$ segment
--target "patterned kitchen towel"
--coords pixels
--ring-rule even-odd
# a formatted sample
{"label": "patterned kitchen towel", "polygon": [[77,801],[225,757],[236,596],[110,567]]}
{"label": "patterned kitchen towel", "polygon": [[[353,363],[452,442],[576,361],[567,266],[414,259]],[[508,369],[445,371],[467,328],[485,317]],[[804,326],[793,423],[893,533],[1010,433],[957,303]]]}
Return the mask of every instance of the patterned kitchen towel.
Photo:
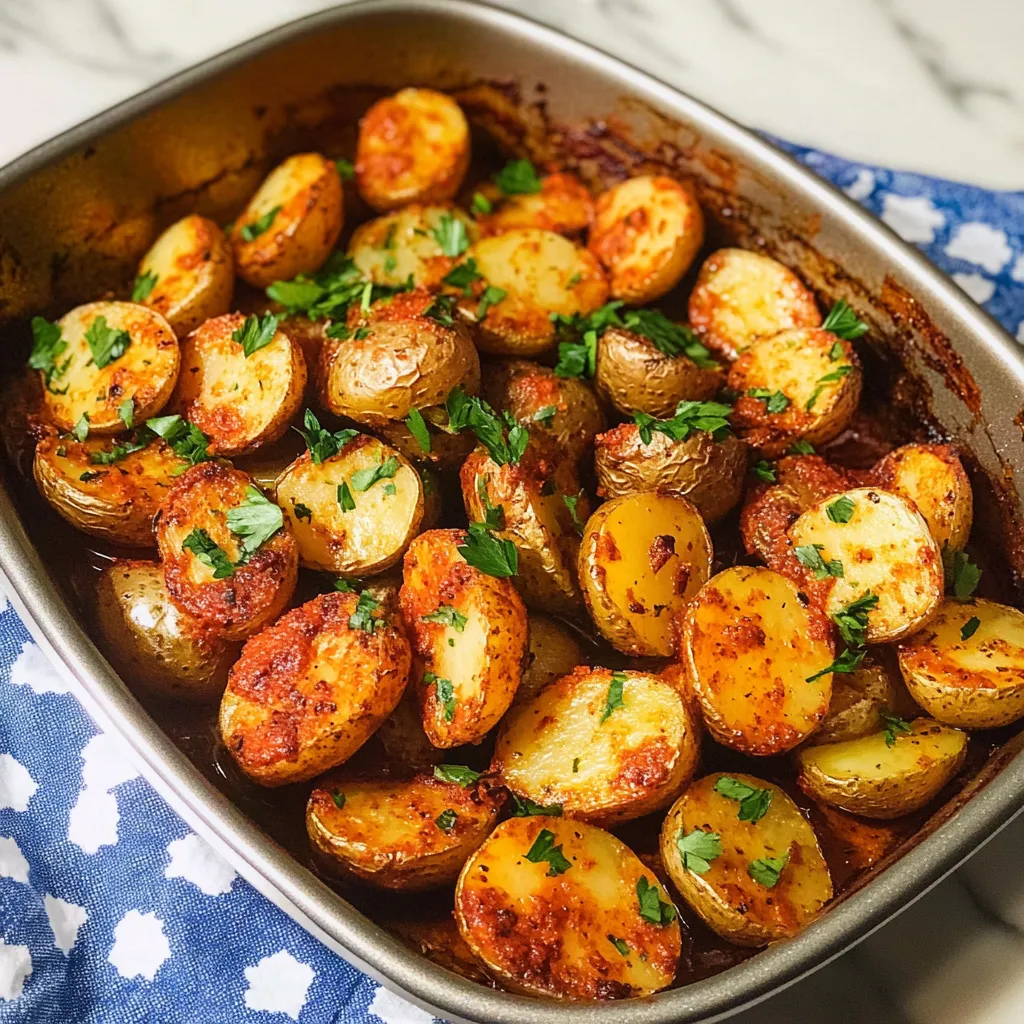
{"label": "patterned kitchen towel", "polygon": [[[126,760],[115,737],[100,734],[34,644],[14,610],[0,611],[0,1024],[273,1024],[290,1020],[311,1024],[428,1024],[433,1018],[383,989],[315,941],[238,876],[170,810]],[[1024,343],[1024,193],[994,193],[959,184],[856,164],[820,152],[786,145],[797,158],[846,191],[923,251]]]}

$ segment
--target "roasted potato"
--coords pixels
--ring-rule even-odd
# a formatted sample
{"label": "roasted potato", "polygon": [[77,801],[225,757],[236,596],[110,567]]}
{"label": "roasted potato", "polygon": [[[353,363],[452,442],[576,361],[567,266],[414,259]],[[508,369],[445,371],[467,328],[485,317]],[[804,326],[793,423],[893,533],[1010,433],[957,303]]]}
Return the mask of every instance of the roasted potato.
{"label": "roasted potato", "polygon": [[1009,725],[1024,716],[1024,614],[1012,607],[977,598],[967,603],[948,598],[926,627],[901,643],[899,649],[899,666],[911,695],[923,709],[940,722],[963,728],[991,728]]}
{"label": "roasted potato", "polygon": [[652,302],[676,286],[692,263],[704,241],[704,218],[700,207],[690,190],[671,178],[660,176],[637,176],[616,184],[598,196],[587,246],[608,272],[611,296],[637,306]]}
{"label": "roasted potato", "polygon": [[55,346],[53,368],[39,373],[45,387],[45,418],[63,432],[71,431],[85,417],[90,434],[111,435],[125,431],[122,410],[129,411],[135,423],[157,415],[169,400],[179,373],[180,353],[178,342],[169,324],[159,313],[135,303],[102,301],[76,307],[57,322],[61,341]]}
{"label": "roasted potato", "polygon": [[815,744],[838,742],[859,738],[877,731],[882,710],[896,709],[907,702],[905,692],[891,676],[886,665],[880,660],[869,655],[853,673],[836,673],[832,675],[832,693],[828,712],[810,741]]}
{"label": "roasted potato", "polygon": [[814,831],[790,797],[779,787],[750,775],[717,773],[693,782],[670,810],[661,830],[661,857],[678,892],[710,928],[729,941],[742,946],[761,946],[802,932],[833,895],[831,877]]}
{"label": "roasted potato", "polygon": [[418,667],[417,692],[425,732],[432,745],[443,748],[479,742],[508,709],[520,681],[527,645],[527,618],[522,601],[509,580],[496,578],[467,563],[459,549],[467,538],[461,530],[433,530],[417,536],[406,553],[400,598],[403,617],[411,637]]}
{"label": "roasted potato", "polygon": [[384,421],[374,424],[373,431],[406,458],[421,465],[431,466],[441,471],[457,471],[477,443],[474,435],[469,431],[451,432],[447,429],[448,414],[444,405],[420,409],[429,435],[429,451],[425,451],[404,420]]}
{"label": "roasted potato", "polygon": [[225,639],[176,607],[165,586],[163,569],[156,563],[117,559],[107,564],[97,578],[95,612],[101,649],[128,687],[140,695],[192,702],[216,701],[223,692],[230,668],[238,656],[240,646]]}
{"label": "roasted potato", "polygon": [[503,198],[494,212],[479,218],[478,222],[485,234],[492,235],[523,228],[533,228],[551,231],[570,237],[578,237],[589,227],[594,215],[594,202],[588,190],[578,177],[568,172],[557,172],[543,176],[540,180],[540,190],[536,192],[515,194]]}
{"label": "roasted potato", "polygon": [[739,394],[732,417],[734,428],[767,457],[777,457],[796,441],[818,444],[835,438],[849,423],[859,403],[862,376],[859,362],[851,344],[824,330],[806,328],[788,330],[752,343],[730,368],[727,380],[728,387]]}
{"label": "roasted potato", "polygon": [[736,565],[716,575],[699,590],[685,613],[680,650],[707,729],[722,744],[752,755],[774,755],[792,749],[815,730],[828,712],[832,688],[832,672],[822,671],[832,664],[834,652],[830,625],[820,612],[801,601],[795,583],[770,569]]}
{"label": "roasted potato", "polygon": [[472,327],[476,343],[481,351],[493,354],[529,357],[551,352],[555,346],[555,326],[550,315],[589,314],[604,304],[609,294],[604,273],[592,255],[561,235],[538,229],[517,229],[479,240],[469,248],[466,258],[474,261],[480,278],[472,286],[472,295],[458,298],[458,311]]}
{"label": "roasted potato", "polygon": [[955,449],[950,445],[910,444],[892,451],[877,464],[872,472],[873,481],[878,487],[907,497],[920,511],[940,549],[962,550],[967,542],[973,519],[973,496],[970,482]]}
{"label": "roasted potato", "polygon": [[323,265],[334,248],[342,229],[344,212],[341,179],[334,162],[316,152],[291,155],[271,172],[234,222],[230,235],[238,275],[254,287],[265,288],[277,281],[315,272]]}
{"label": "roasted potato", "polygon": [[482,787],[467,787],[423,773],[408,779],[347,778],[343,773],[332,773],[320,780],[311,792],[306,809],[306,829],[320,865],[333,875],[381,888],[406,891],[430,889],[454,883],[468,857],[484,842],[496,824],[498,805]]}
{"label": "roasted potato", "polygon": [[358,192],[368,204],[378,210],[389,210],[412,203],[435,203],[451,199],[458,190],[469,164],[470,144],[468,123],[458,104],[446,94],[423,88],[406,88],[373,104],[360,121],[355,170]]}
{"label": "roasted potato", "polygon": [[[298,548],[288,519],[252,486],[251,477],[221,462],[205,462],[187,469],[171,486],[156,519],[157,544],[170,597],[179,608],[231,639],[245,639],[286,608],[297,583]],[[260,505],[261,527],[271,528],[280,514],[280,526],[253,550],[252,543],[260,535],[251,533],[244,514],[241,522],[232,523],[232,511]]]}
{"label": "roasted potato", "polygon": [[234,313],[208,320],[182,343],[182,369],[172,401],[172,408],[210,437],[209,452],[227,456],[247,454],[282,437],[302,405],[308,373],[300,346],[278,327],[275,317],[259,320]]}
{"label": "roasted potato", "polygon": [[649,445],[643,442],[638,426],[633,421],[618,425],[595,439],[595,465],[599,495],[612,498],[644,491],[653,491],[685,497],[695,506],[708,524],[722,518],[738,503],[742,494],[747,468],[747,444],[731,434],[718,441],[707,431],[696,431],[684,440],[676,441],[660,431],[652,431]]}
{"label": "roasted potato", "polygon": [[700,514],[690,502],[678,496],[642,492],[611,499],[599,507],[586,523],[579,553],[579,579],[590,615],[603,636],[618,650],[631,655],[670,656],[674,653],[674,623],[678,614],[709,577],[713,546]]}
{"label": "roasted potato", "polygon": [[232,250],[219,226],[207,218],[192,214],[173,223],[159,236],[141,260],[132,297],[158,312],[165,318],[179,338],[188,334],[206,320],[226,313],[230,309],[234,282],[234,267]]}
{"label": "roasted potato", "polygon": [[464,865],[455,893],[455,916],[461,935],[486,969],[512,991],[570,999],[612,999],[648,995],[672,983],[682,946],[676,911],[650,870],[617,838],[594,826],[556,816],[515,817],[501,824]]}
{"label": "roasted potato", "polygon": [[427,769],[443,760],[443,752],[431,744],[424,731],[418,706],[412,691],[408,687],[405,693],[390,715],[381,724],[373,738],[383,750],[383,763],[389,767],[394,766],[415,771]]}
{"label": "roasted potato", "polygon": [[521,704],[531,700],[553,681],[572,672],[576,667],[585,663],[584,651],[570,630],[549,617],[535,612],[529,616],[529,643],[526,664],[513,703]]}
{"label": "roasted potato", "polygon": [[371,436],[357,433],[337,454],[316,463],[308,451],[299,456],[276,482],[276,501],[283,509],[297,543],[302,566],[348,577],[372,575],[397,564],[413,537],[418,533],[424,512],[423,486],[419,475],[403,456]]}
{"label": "roasted potato", "polygon": [[490,768],[512,792],[542,805],[558,804],[570,818],[610,827],[668,806],[694,774],[699,758],[699,737],[682,697],[674,687],[650,673],[580,667],[548,686],[531,701],[514,706],[503,719]]}
{"label": "roasted potato", "polygon": [[231,458],[234,466],[251,476],[255,484],[268,493],[273,492],[280,477],[307,449],[304,439],[298,430],[287,430],[277,441],[262,447],[249,455]]}
{"label": "roasted potato", "polygon": [[4,450],[11,466],[24,477],[31,475],[38,435],[45,426],[47,418],[43,384],[39,373],[31,369],[26,369],[19,372],[10,372],[0,386],[0,431]]}
{"label": "roasted potato", "polygon": [[395,610],[363,593],[326,593],[292,610],[248,640],[231,671],[219,710],[220,737],[242,771],[254,782],[270,787],[305,781],[347,761],[393,711],[405,690],[411,666],[410,646]]}
{"label": "roasted potato", "polygon": [[841,742],[806,747],[798,753],[799,772],[796,783],[813,799],[868,818],[891,819],[916,811],[928,804],[959,771],[966,757],[968,737],[966,733],[926,718],[918,718],[909,724],[908,731],[880,729],[869,735]]}
{"label": "roasted potato", "polygon": [[940,552],[922,516],[908,500],[897,495],[872,488],[856,488],[836,497],[825,499],[804,512],[788,530],[796,558],[802,558],[794,574],[812,599],[833,619],[854,603],[868,601],[863,610],[866,615],[865,643],[882,643],[898,640],[921,629],[937,611],[942,598],[944,582]]}
{"label": "roasted potato", "polygon": [[406,912],[380,922],[385,929],[400,939],[411,949],[432,962],[457,975],[491,988],[497,987],[495,982],[476,959],[460,934],[451,912],[448,911],[426,920],[411,920]]}
{"label": "roasted potato", "polygon": [[734,360],[754,342],[791,328],[815,328],[820,326],[822,319],[812,294],[794,273],[781,263],[764,255],[735,248],[724,248],[712,253],[702,265],[696,284],[689,298],[688,320],[704,344],[728,360]]}

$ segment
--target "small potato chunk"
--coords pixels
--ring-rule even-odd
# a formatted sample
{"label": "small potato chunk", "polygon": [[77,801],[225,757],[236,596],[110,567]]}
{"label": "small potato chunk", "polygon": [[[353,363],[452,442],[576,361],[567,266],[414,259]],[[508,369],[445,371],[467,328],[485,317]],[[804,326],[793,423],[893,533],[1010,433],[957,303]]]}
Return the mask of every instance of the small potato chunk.
{"label": "small potato chunk", "polygon": [[526,666],[513,703],[521,704],[533,699],[547,686],[557,679],[570,673],[585,661],[583,650],[572,633],[553,619],[541,614],[536,613],[529,616],[529,645]]}
{"label": "small potato chunk", "polygon": [[[830,874],[814,831],[791,798],[779,787],[750,775],[715,773],[693,783],[669,811],[661,832],[661,858],[677,890],[708,926],[724,938],[740,946],[755,947],[799,934],[833,896]],[[768,794],[767,810],[754,822],[737,796],[745,790]]]}
{"label": "small potato chunk", "polygon": [[126,429],[119,411],[131,402],[134,422],[141,422],[160,413],[170,397],[179,373],[180,353],[178,342],[168,322],[158,313],[136,303],[101,301],[76,307],[57,322],[65,348],[55,355],[54,370],[47,380],[44,372],[46,418],[62,432],[69,432],[87,415],[90,435],[114,435]]}
{"label": "small potato chunk", "polygon": [[626,654],[668,657],[674,654],[675,619],[708,578],[712,555],[712,542],[698,510],[683,497],[644,492],[611,499],[600,506],[587,522],[579,552],[579,578],[590,615],[604,637],[618,650]]}
{"label": "small potato chunk", "polygon": [[429,433],[429,451],[424,451],[419,441],[412,433],[404,420],[392,420],[376,423],[372,430],[407,459],[418,464],[433,467],[440,471],[458,471],[466,458],[476,445],[476,437],[469,431],[451,433],[447,431],[448,417],[447,409],[443,405],[420,409]]}
{"label": "small potato chunk", "polygon": [[342,228],[344,212],[341,180],[334,162],[317,153],[303,153],[289,157],[272,171],[235,221],[230,236],[238,276],[256,288],[265,288],[277,281],[315,272],[323,265],[334,248]]}
{"label": "small potato chunk", "polygon": [[697,431],[684,440],[677,441],[658,431],[652,431],[650,443],[644,444],[637,424],[628,421],[599,436],[595,440],[595,464],[599,496],[614,497],[645,491],[653,491],[685,497],[695,506],[708,524],[722,518],[740,501],[746,476],[748,447],[745,442],[730,434],[717,442],[709,431]]}
{"label": "small potato chunk", "polygon": [[332,874],[380,888],[405,891],[423,890],[453,884],[467,858],[487,839],[497,819],[497,803],[480,787],[464,787],[423,774],[407,779],[348,778],[336,773],[321,779],[310,795],[306,811],[306,829],[320,864]]}
{"label": "small potato chunk", "polygon": [[717,250],[705,260],[689,300],[688,317],[691,325],[707,346],[728,360],[734,360],[754,342],[790,328],[815,328],[820,326],[822,319],[812,294],[794,273],[782,264],[766,256],[735,248]]}
{"label": "small potato chunk", "polygon": [[443,752],[432,745],[424,733],[418,706],[408,687],[405,693],[388,718],[383,721],[373,738],[383,749],[383,763],[390,768],[394,766],[415,771],[427,769],[443,760]]}
{"label": "small potato chunk", "polygon": [[[608,297],[608,287],[604,274],[593,255],[554,232],[535,229],[518,229],[477,241],[467,252],[467,261],[472,258],[482,279],[475,282],[473,296],[459,298],[459,311],[473,327],[476,342],[481,351],[494,354],[530,357],[551,352],[555,345],[555,327],[550,314],[589,314],[604,304]],[[485,295],[493,299],[484,305]]]}
{"label": "small potato chunk", "polygon": [[949,445],[911,444],[892,451],[873,468],[872,475],[877,486],[901,495],[913,502],[925,519],[934,538],[940,549],[962,550],[967,542],[973,519],[973,496],[970,482],[955,449]]}
{"label": "small potato chunk", "polygon": [[879,726],[881,710],[894,711],[907,697],[899,689],[882,662],[869,657],[852,673],[835,673],[832,677],[832,694],[828,712],[812,739],[813,744],[833,743],[854,739],[876,732]]}
{"label": "small potato chunk", "polygon": [[409,919],[408,911],[403,908],[394,919],[379,920],[382,926],[421,956],[454,974],[490,988],[496,988],[494,980],[484,970],[460,935],[451,911],[440,912],[437,916],[424,920]]}
{"label": "small potato chunk", "polygon": [[993,728],[1008,725],[1024,716],[1024,614],[1015,608],[979,598],[969,602],[946,600],[927,627],[903,642],[899,649],[899,665],[911,695],[922,708],[940,722],[963,728]]}
{"label": "small potato chunk", "polygon": [[579,237],[589,226],[594,216],[594,202],[585,185],[573,173],[557,172],[540,178],[540,192],[516,194],[503,199],[495,212],[481,218],[479,222],[485,234],[492,235],[523,228],[542,229],[570,237]]}
{"label": "small potato chunk", "polygon": [[856,739],[807,747],[798,753],[799,772],[797,782],[801,789],[814,799],[864,817],[889,820],[916,811],[928,804],[959,771],[966,757],[968,737],[966,733],[926,718],[919,718],[910,723],[910,733],[896,732],[892,743],[884,730]]}
{"label": "small potato chunk", "polygon": [[828,711],[832,688],[832,672],[807,681],[834,661],[830,625],[817,610],[802,603],[795,585],[787,578],[765,567],[734,566],[718,574],[702,587],[687,610],[683,625],[682,656],[708,730],[720,743],[751,755],[775,755],[793,748],[815,730]]}
{"label": "small potato chunk", "polygon": [[281,329],[276,329],[270,341],[247,356],[242,343],[234,338],[253,330],[253,322],[237,312],[209,320],[184,340],[182,347],[182,369],[171,406],[210,437],[210,453],[228,456],[247,454],[282,437],[302,405],[307,377],[307,370],[300,346]]}
{"label": "small potato chunk", "polygon": [[307,450],[288,467],[277,482],[276,499],[289,521],[298,546],[301,565],[347,577],[373,575],[395,565],[420,527],[424,511],[423,487],[419,475],[401,455],[375,438],[361,434],[349,441],[338,453],[317,464]]}
{"label": "small potato chunk", "polygon": [[417,690],[424,729],[432,745],[442,748],[480,742],[507,710],[519,684],[527,646],[527,619],[523,602],[509,580],[495,578],[468,564],[458,550],[466,538],[461,530],[432,530],[414,539],[405,556],[403,584],[400,595],[402,611],[421,670]]}
{"label": "small potato chunk", "polygon": [[139,301],[163,315],[178,337],[184,337],[206,320],[226,313],[230,307],[234,285],[234,266],[232,250],[219,226],[209,219],[193,214],[176,221],[161,234],[141,260],[135,286],[136,293],[146,293]]}
{"label": "small potato chunk", "polygon": [[[672,983],[681,950],[680,928],[674,909],[652,872],[618,839],[593,825],[558,817],[532,816],[505,820],[466,863],[456,887],[455,914],[460,933],[485,968],[513,992],[567,999],[616,999],[648,995]],[[637,891],[647,892],[651,886],[657,889],[641,907]]]}
{"label": "small potato chunk", "polygon": [[609,828],[669,805],[693,775],[699,759],[699,737],[679,691],[655,675],[642,672],[619,672],[581,667],[547,687],[531,701],[517,705],[507,714],[500,731],[491,768],[512,792],[542,805],[559,804],[567,816]]}
{"label": "small potato chunk", "polygon": [[[228,513],[253,501],[251,477],[221,462],[204,462],[189,469],[171,486],[156,520],[157,543],[170,596],[178,607],[231,639],[245,639],[285,609],[296,586],[298,570],[298,548],[287,517],[282,517],[282,526],[254,551],[243,559],[243,538],[229,528]],[[273,505],[266,510],[272,516]]]}
{"label": "small potato chunk", "polygon": [[[796,557],[818,551],[822,564],[839,563],[841,575],[816,579],[814,570],[801,563],[798,582],[815,603],[833,618],[853,602],[868,599],[865,639],[867,643],[884,643],[900,639],[921,629],[936,612],[942,599],[944,580],[940,552],[922,516],[908,500],[892,493],[870,488],[855,488],[835,497],[825,499],[804,512],[788,531]],[[843,507],[850,517],[842,522],[837,510]],[[873,603],[868,595],[878,598]]]}
{"label": "small potato chunk", "polygon": [[440,202],[451,199],[458,190],[469,164],[470,148],[469,127],[462,110],[452,98],[442,93],[423,88],[406,88],[373,104],[360,121],[355,169],[358,192],[368,204],[378,210],[389,210],[412,203]]}
{"label": "small potato chunk", "polygon": [[589,233],[588,248],[609,273],[611,296],[637,306],[648,303],[662,296],[676,286],[691,265],[704,241],[704,218],[699,205],[689,189],[665,176],[637,176],[622,182],[602,193],[597,199],[593,224]]}
{"label": "small potato chunk", "polygon": [[223,692],[230,668],[238,656],[240,645],[227,641],[176,607],[166,589],[162,566],[151,562],[118,559],[108,564],[101,572],[96,585],[96,615],[99,643],[105,655],[126,684],[139,695],[200,703],[218,700]]}
{"label": "small potato chunk", "polygon": [[849,423],[859,403],[862,377],[859,361],[850,343],[820,329],[795,329],[752,343],[731,367],[727,380],[728,387],[739,394],[732,418],[733,425],[752,445],[770,458],[779,456],[798,439],[817,445],[836,437]]}

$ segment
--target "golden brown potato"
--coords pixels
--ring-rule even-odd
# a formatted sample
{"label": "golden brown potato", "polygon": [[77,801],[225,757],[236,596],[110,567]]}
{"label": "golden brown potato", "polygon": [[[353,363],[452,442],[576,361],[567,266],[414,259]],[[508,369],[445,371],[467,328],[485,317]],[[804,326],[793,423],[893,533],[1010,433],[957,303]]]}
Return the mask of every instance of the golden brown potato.
{"label": "golden brown potato", "polygon": [[458,104],[446,94],[423,88],[406,88],[373,104],[360,121],[355,169],[357,189],[364,200],[377,210],[388,210],[414,202],[427,203],[449,200],[456,194],[468,167],[470,151],[469,126]]}
{"label": "golden brown potato", "polygon": [[424,512],[423,485],[415,469],[393,449],[366,434],[357,434],[333,456],[315,463],[308,451],[299,456],[283,473],[276,485],[276,500],[290,522],[303,566],[348,577],[373,575],[398,563],[412,538],[418,533]]}
{"label": "golden brown potato", "polygon": [[234,283],[234,267],[232,250],[219,226],[207,218],[192,214],[177,221],[164,230],[141,260],[132,298],[163,315],[178,337],[184,337],[206,320],[226,313],[230,307]]}
{"label": "golden brown potato", "polygon": [[431,744],[424,731],[418,706],[408,687],[402,698],[388,717],[381,724],[374,737],[383,749],[383,763],[389,767],[396,765],[401,768],[414,771],[427,769],[443,760],[443,752]]}
{"label": "golden brown potato", "polygon": [[[297,583],[298,549],[287,518],[253,486],[250,477],[222,462],[204,462],[185,471],[169,490],[156,519],[157,544],[171,598],[179,608],[231,639],[245,639],[286,608]],[[257,505],[261,526],[268,529],[278,523],[277,529],[263,540],[261,534],[249,532],[248,518]]]}
{"label": "golden brown potato", "polygon": [[207,321],[182,343],[182,369],[172,401],[172,408],[210,437],[209,452],[227,456],[247,454],[282,437],[302,405],[308,372],[300,346],[280,329],[274,316],[262,320],[233,312]]}
{"label": "golden brown potato", "polygon": [[334,162],[316,152],[291,155],[272,171],[235,221],[230,236],[238,275],[254,287],[265,288],[277,281],[315,272],[321,267],[333,250],[341,231],[344,213],[341,180]]}
{"label": "golden brown potato", "polygon": [[704,218],[699,205],[689,189],[670,178],[662,176],[636,176],[613,186],[598,197],[588,241],[588,248],[609,273],[611,296],[636,305],[649,303],[670,291],[681,279],[695,258],[704,241]]}
{"label": "golden brown potato", "polygon": [[830,875],[814,831],[790,797],[775,785],[750,775],[715,773],[693,783],[670,810],[661,832],[661,857],[674,884],[689,905],[718,934],[737,945],[754,947],[799,934],[814,918],[833,895]]}
{"label": "golden brown potato", "polygon": [[610,644],[625,654],[669,657],[674,653],[675,618],[708,578],[713,548],[701,515],[691,503],[682,497],[645,492],[611,499],[599,507],[586,523],[579,554],[578,575],[593,622]]}
{"label": "golden brown potato", "polygon": [[497,802],[481,787],[465,787],[424,774],[405,779],[348,778],[342,773],[333,773],[321,779],[311,792],[306,810],[306,829],[320,864],[332,874],[381,888],[410,891],[454,884],[465,861],[488,837],[497,819]]}
{"label": "golden brown potato", "polygon": [[504,718],[490,768],[512,792],[543,806],[557,804],[571,818],[610,827],[668,806],[693,775],[699,759],[699,735],[677,689],[650,673],[581,667],[548,686],[531,701],[515,705]]}
{"label": "golden brown potato", "polygon": [[525,669],[513,703],[521,704],[533,699],[548,685],[585,662],[584,651],[571,631],[546,615],[535,613],[529,616],[529,643]]}
{"label": "golden brown potato", "polygon": [[429,451],[425,451],[404,420],[383,421],[374,425],[373,431],[406,458],[421,465],[432,466],[441,471],[457,471],[477,443],[474,435],[468,431],[453,433],[448,430],[448,411],[443,405],[420,409],[429,437]]}
{"label": "golden brown potato", "polygon": [[788,330],[752,343],[731,367],[727,380],[728,387],[739,394],[732,418],[735,429],[767,457],[778,457],[796,440],[818,445],[835,437],[849,424],[859,402],[862,376],[859,362],[851,344],[824,330],[810,328]]}
{"label": "golden brown potato", "polygon": [[0,386],[0,435],[5,453],[12,467],[23,477],[31,475],[38,434],[45,434],[47,419],[44,389],[40,374],[30,368],[19,372],[10,372]]}
{"label": "golden brown potato", "polygon": [[449,911],[426,920],[410,920],[406,913],[401,913],[398,918],[379,921],[383,927],[424,958],[459,976],[491,988],[497,987],[495,982],[476,959],[459,933],[453,914]]}
{"label": "golden brown potato", "polygon": [[493,213],[480,218],[478,222],[485,234],[491,235],[522,228],[533,228],[551,231],[570,237],[577,237],[587,230],[593,218],[594,204],[589,191],[575,175],[567,172],[557,172],[540,177],[540,189],[536,192],[515,194],[503,198]]}
{"label": "golden brown potato", "polygon": [[832,694],[828,712],[810,741],[815,744],[838,742],[859,738],[878,730],[881,710],[897,709],[905,700],[906,695],[890,675],[884,663],[869,656],[854,672],[832,674]]}
{"label": "golden brown potato", "polygon": [[820,326],[822,319],[812,294],[794,273],[782,264],[764,255],[735,248],[724,248],[715,252],[705,260],[689,300],[688,320],[707,346],[728,360],[733,360],[754,342],[791,328],[814,328]]}
{"label": "golden brown potato", "polygon": [[511,819],[501,824],[465,864],[455,892],[455,916],[461,935],[486,969],[511,991],[567,999],[614,999],[648,995],[672,983],[678,962],[681,942],[676,910],[650,870],[620,840],[594,826],[560,817],[532,816]]}
{"label": "golden brown potato", "polygon": [[46,418],[60,430],[68,433],[85,418],[90,434],[113,435],[125,430],[122,409],[137,423],[157,415],[168,402],[178,376],[180,357],[179,344],[169,324],[160,314],[136,303],[101,301],[76,307],[57,322],[61,341],[55,346],[52,369],[39,373],[45,387]]}
{"label": "golden brown potato", "polygon": [[415,538],[405,555],[403,583],[400,597],[403,616],[411,637],[418,667],[417,693],[424,729],[433,746],[445,748],[481,741],[509,707],[521,677],[527,642],[527,618],[522,601],[509,580],[495,578],[468,564],[459,550],[466,540],[461,530],[432,530]]}

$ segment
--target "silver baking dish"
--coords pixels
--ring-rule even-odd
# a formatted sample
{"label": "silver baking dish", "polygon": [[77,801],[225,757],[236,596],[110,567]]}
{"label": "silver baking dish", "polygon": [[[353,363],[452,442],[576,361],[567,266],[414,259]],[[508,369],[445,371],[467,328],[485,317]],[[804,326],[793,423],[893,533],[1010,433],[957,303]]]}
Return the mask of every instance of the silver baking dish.
{"label": "silver baking dish", "polygon": [[[697,102],[613,58],[508,12],[455,0],[380,0],[330,10],[280,28],[187,71],[41,146],[0,171],[0,320],[9,327],[7,351],[26,315],[57,312],[128,282],[140,254],[163,225],[192,209],[225,220],[236,212],[272,160],[301,146],[351,147],[356,116],[373,90],[415,83],[456,90],[475,121],[511,147],[540,159],[560,159],[596,180],[648,165],[691,179],[718,232],[770,253],[796,269],[825,302],[844,296],[872,326],[873,345],[891,392],[886,402],[953,437],[972,456],[976,482],[988,481],[983,528],[1018,578],[1024,568],[1024,535],[1019,518],[1024,469],[1020,422],[1024,366],[1012,339],[941,274],[873,218],[773,147]],[[452,1020],[520,1024],[573,1024],[601,1020],[623,1024],[662,1024],[721,1019],[827,963],[911,903],[1009,822],[1024,802],[1024,763],[1019,737],[994,750],[978,776],[890,861],[849,892],[797,939],[774,946],[722,974],[651,998],[599,1005],[557,1003],[499,993],[453,975],[415,954],[355,910],[276,844],[215,789],[147,715],[82,630],[59,567],[50,569],[25,530],[12,498],[8,469],[0,486],[0,560],[14,604],[54,663],[62,666],[102,725],[123,735],[144,774],[173,807],[259,890],[332,950],[425,1009]]]}

